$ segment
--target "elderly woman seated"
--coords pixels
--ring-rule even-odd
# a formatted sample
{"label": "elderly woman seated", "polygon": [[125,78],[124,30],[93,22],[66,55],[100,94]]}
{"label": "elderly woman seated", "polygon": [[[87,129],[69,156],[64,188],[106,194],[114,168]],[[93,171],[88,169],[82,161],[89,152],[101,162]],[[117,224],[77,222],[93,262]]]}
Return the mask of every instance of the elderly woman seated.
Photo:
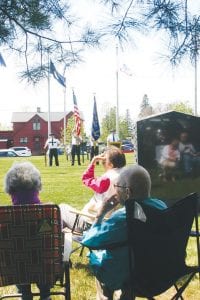
{"label": "elderly woman seated", "polygon": [[[91,189],[94,193],[92,197],[85,205],[82,210],[83,211],[78,211],[69,205],[65,203],[61,203],[59,206],[61,211],[61,216],[63,221],[63,225],[71,230],[82,234],[84,230],[88,229],[93,222],[95,218],[98,208],[100,207],[103,200],[111,197],[115,192],[114,184],[115,184],[119,176],[121,170],[126,164],[126,159],[124,153],[118,148],[113,146],[109,146],[101,155],[94,156],[87,168],[84,172],[82,176],[82,181],[84,185]],[[105,171],[101,176],[96,176],[95,173],[96,165],[101,162]],[[110,211],[106,216],[107,219],[111,213]]]}
{"label": "elderly woman seated", "polygon": [[[39,193],[42,187],[40,173],[38,169],[30,162],[22,162],[20,163],[15,163],[8,171],[5,177],[4,188],[6,193],[10,195],[13,205],[28,204],[40,204],[41,202],[39,198]],[[22,300],[32,300],[31,289],[31,285],[21,285],[17,286],[18,290],[22,295]],[[41,296],[40,300],[50,300],[50,285],[37,285],[40,290]]]}

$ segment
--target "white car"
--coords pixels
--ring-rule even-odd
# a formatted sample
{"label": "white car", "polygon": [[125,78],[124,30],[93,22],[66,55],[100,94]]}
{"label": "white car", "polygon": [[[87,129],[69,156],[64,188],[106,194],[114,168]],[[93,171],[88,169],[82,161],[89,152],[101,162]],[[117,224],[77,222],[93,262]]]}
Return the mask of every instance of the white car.
{"label": "white car", "polygon": [[11,147],[10,149],[14,150],[19,156],[25,156],[27,157],[32,155],[31,150],[27,147],[19,146],[15,146],[17,147]]}

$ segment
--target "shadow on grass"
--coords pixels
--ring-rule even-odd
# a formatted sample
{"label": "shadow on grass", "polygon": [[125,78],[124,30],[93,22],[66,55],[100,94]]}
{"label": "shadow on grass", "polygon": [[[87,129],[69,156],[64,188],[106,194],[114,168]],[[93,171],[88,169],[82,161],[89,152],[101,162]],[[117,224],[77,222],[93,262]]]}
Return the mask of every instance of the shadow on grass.
{"label": "shadow on grass", "polygon": [[72,269],[82,270],[88,273],[89,276],[94,276],[90,268],[89,264],[87,264],[83,262],[72,262]]}
{"label": "shadow on grass", "polygon": [[191,193],[195,192],[199,193],[200,191],[200,176],[190,177],[186,178],[186,177],[177,176],[176,180],[174,182],[169,180],[165,182],[162,181],[159,177],[159,173],[157,169],[156,170],[152,170],[150,171],[152,182],[152,196],[166,201],[168,205],[169,206],[173,205],[178,200],[186,196]]}

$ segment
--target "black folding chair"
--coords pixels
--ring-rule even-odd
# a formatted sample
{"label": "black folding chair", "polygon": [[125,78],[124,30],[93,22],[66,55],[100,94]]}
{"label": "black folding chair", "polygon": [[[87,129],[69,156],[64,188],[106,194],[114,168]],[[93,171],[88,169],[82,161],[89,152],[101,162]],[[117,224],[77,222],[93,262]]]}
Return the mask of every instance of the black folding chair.
{"label": "black folding chair", "polygon": [[[63,261],[64,253],[63,235],[61,225],[60,210],[57,205],[49,204],[45,205],[28,205],[6,206],[0,206],[0,287],[11,285],[24,285],[33,283],[44,284],[51,286],[59,285],[61,288],[51,292],[51,295],[63,295],[65,300],[70,300],[70,287],[69,264],[67,261]],[[0,295],[0,299],[21,297],[21,294]],[[32,296],[40,296],[40,293],[32,292]]]}
{"label": "black folding chair", "polygon": [[[176,290],[175,295],[170,299],[183,299],[182,294],[194,277],[196,273],[200,272],[200,250],[199,239],[198,216],[198,194],[194,193],[182,199],[171,207],[165,210],[159,210],[146,205],[141,205],[147,217],[147,221],[143,222],[134,218],[134,200],[126,200],[126,207],[128,230],[130,269],[129,285],[132,298],[136,297],[143,297],[149,299],[154,299],[154,297],[168,290],[170,287],[175,286]],[[197,243],[197,257],[198,263],[194,266],[187,266],[185,261],[186,259],[186,249],[193,223],[195,223],[195,227]],[[184,277],[179,283],[178,280]]]}

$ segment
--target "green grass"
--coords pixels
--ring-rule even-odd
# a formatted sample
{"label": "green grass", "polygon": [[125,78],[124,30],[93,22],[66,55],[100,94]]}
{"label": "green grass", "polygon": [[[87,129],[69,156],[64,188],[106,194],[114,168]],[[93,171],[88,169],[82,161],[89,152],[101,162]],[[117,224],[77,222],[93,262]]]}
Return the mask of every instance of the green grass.
{"label": "green grass", "polygon": [[[25,159],[23,158],[11,158],[7,159],[1,158],[0,161],[0,205],[11,204],[9,196],[4,193],[3,188],[3,183],[4,177],[7,171],[15,161],[20,161],[29,160],[40,170],[42,179],[43,187],[40,197],[43,202],[51,202],[59,204],[59,203],[64,202],[69,204],[79,209],[81,209],[91,196],[94,193],[81,183],[81,175],[90,161],[86,160],[79,167],[76,163],[72,168],[69,161],[66,160],[65,156],[59,156],[60,163],[60,167],[45,167],[43,155]],[[71,258],[73,266],[70,272],[71,280],[71,290],[72,300],[95,300],[96,298],[95,283],[94,278],[89,269],[86,255],[87,253],[87,248],[84,251],[83,257],[79,257],[79,253],[78,251],[72,254]],[[192,300],[200,299],[199,282],[197,276],[191,284],[185,295],[185,299]],[[188,248],[188,262],[192,264],[196,263],[195,244],[191,238]],[[7,291],[16,291],[14,286],[8,287],[0,288],[0,295]],[[133,163],[134,159],[132,154],[127,154],[127,163],[129,164]],[[100,165],[96,167],[96,174],[98,175],[102,174],[103,170],[102,166]],[[161,296],[157,297],[157,299],[169,299],[170,291]],[[58,296],[53,298],[51,299],[58,300],[64,299]]]}
{"label": "green grass", "polygon": [[159,173],[162,171],[158,168],[150,171],[153,184],[152,187],[152,192],[154,196],[160,198],[164,199],[168,202],[168,206],[169,205],[173,204],[176,200],[181,198],[190,193],[195,192],[199,192],[200,188],[200,176],[184,178],[181,174],[177,174],[177,177],[176,182],[171,181],[163,182],[159,177]]}

